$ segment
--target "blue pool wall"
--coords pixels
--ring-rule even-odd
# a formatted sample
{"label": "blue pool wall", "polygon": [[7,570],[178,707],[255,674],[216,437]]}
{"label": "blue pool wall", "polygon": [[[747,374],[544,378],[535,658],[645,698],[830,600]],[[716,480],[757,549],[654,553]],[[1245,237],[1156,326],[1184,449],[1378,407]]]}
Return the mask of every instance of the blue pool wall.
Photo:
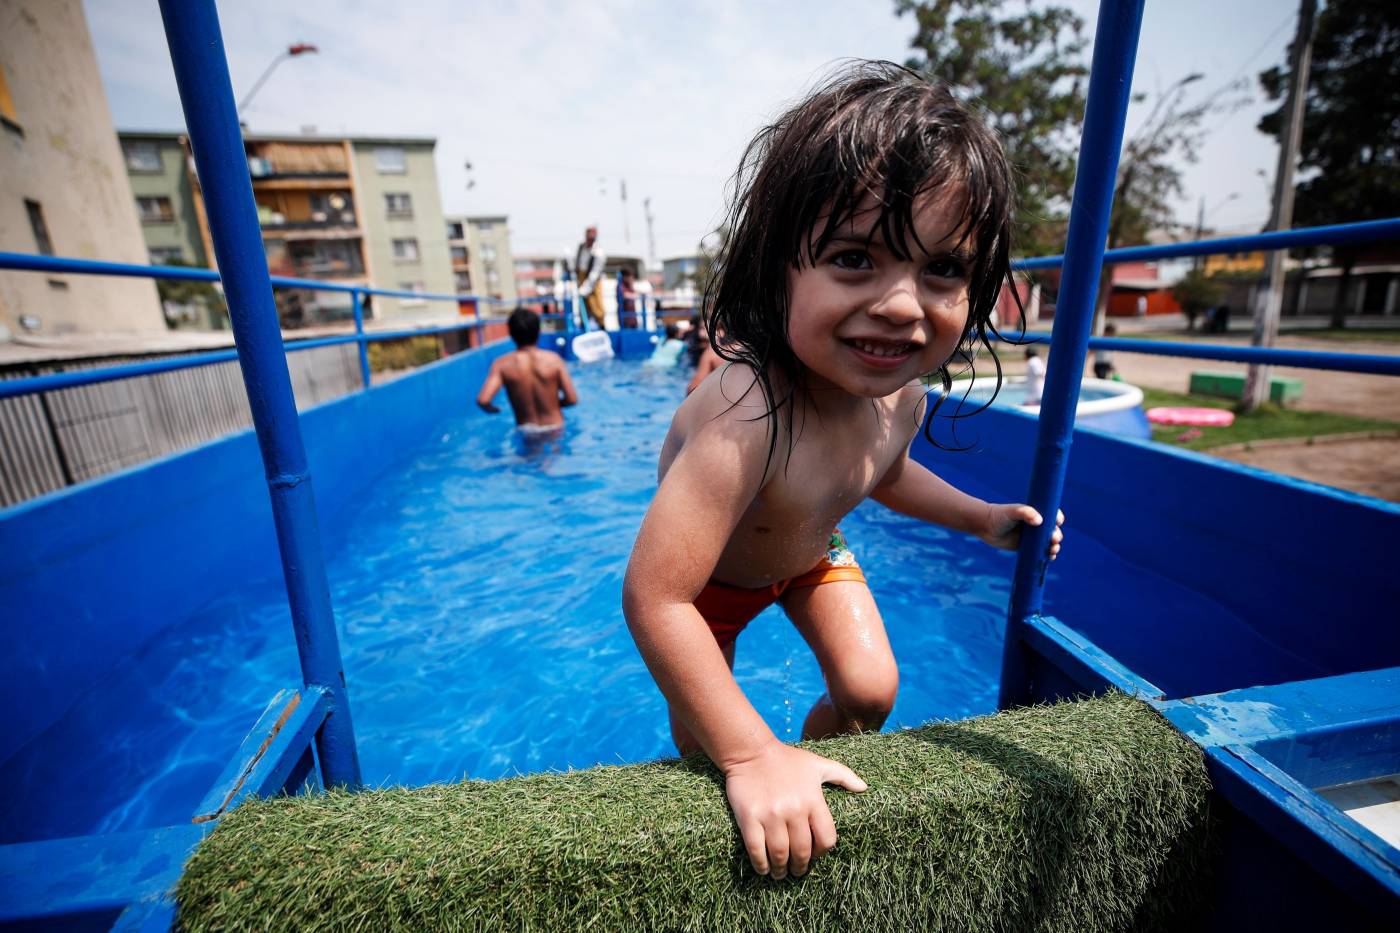
{"label": "blue pool wall", "polygon": [[[1062,506],[1068,517],[1066,548],[1052,571],[1047,593],[1056,615],[1131,670],[1175,697],[1400,665],[1400,627],[1391,623],[1400,601],[1400,574],[1387,556],[1400,536],[1400,506],[1192,453],[1088,429],[1075,430]],[[1016,500],[1024,498],[1034,456],[1037,422],[1034,415],[993,407],[960,424],[955,440],[945,423],[937,424],[933,436],[946,447],[971,446],[967,451],[940,449],[921,435],[913,448],[914,458],[979,495]],[[1176,583],[1193,598],[1156,628],[1140,624],[1144,608],[1120,578],[1099,573],[1093,556],[1103,548],[1147,573]],[[1188,611],[1203,598],[1215,605],[1213,614]],[[1097,546],[1076,548],[1076,536],[1088,536]],[[1221,617],[1232,618],[1237,626],[1220,626]]]}

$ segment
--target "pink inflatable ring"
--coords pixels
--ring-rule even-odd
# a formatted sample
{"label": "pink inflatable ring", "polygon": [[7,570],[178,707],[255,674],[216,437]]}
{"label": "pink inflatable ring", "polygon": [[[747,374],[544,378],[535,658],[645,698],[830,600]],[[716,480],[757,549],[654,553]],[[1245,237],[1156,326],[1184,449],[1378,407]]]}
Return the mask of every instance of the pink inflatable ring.
{"label": "pink inflatable ring", "polygon": [[1149,421],[1156,424],[1224,427],[1231,426],[1235,417],[1232,411],[1224,409],[1197,407],[1154,407],[1147,410],[1146,415]]}

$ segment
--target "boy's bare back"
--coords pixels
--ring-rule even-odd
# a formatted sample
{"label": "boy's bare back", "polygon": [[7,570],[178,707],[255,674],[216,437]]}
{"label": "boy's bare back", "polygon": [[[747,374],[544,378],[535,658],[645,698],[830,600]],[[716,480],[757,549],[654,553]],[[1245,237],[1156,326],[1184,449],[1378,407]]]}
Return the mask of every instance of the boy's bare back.
{"label": "boy's bare back", "polygon": [[563,360],[557,354],[531,346],[512,351],[494,361],[477,399],[479,406],[490,412],[498,411],[490,401],[501,387],[505,388],[518,425],[545,427],[563,425],[562,408],[577,403],[577,395]]}

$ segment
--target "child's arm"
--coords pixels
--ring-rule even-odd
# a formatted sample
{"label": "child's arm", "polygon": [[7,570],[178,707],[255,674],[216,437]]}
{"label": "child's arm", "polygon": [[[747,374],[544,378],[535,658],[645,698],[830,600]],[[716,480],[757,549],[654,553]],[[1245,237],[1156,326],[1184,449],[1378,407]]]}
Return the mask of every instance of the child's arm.
{"label": "child's arm", "polygon": [[[992,504],[960,491],[906,455],[899,458],[872,492],[871,498],[902,514],[976,536],[994,547],[1013,550],[1018,546],[1021,524],[1040,525],[1043,517],[1027,504]],[[1062,511],[1058,517],[1049,552],[1053,560],[1060,549],[1063,534],[1059,526],[1065,521]]]}
{"label": "child's arm", "polygon": [[486,378],[476,398],[476,402],[480,408],[488,413],[494,414],[499,412],[499,408],[493,404],[494,397],[503,385],[498,365],[493,361]]}
{"label": "child's arm", "polygon": [[578,395],[567,366],[561,359],[560,366],[560,407],[568,407],[576,405],[578,401]]}
{"label": "child's arm", "polygon": [[705,422],[675,456],[646,515],[631,556],[624,586],[624,612],[638,648],[673,710],[725,776],[728,799],[755,871],[778,878],[805,873],[811,860],[836,844],[835,828],[821,789],[824,782],[862,791],[866,784],[844,765],[780,743],[738,687],[713,636],[694,605],[735,528],[760,489],[768,450],[766,418],[747,421],[747,409]]}

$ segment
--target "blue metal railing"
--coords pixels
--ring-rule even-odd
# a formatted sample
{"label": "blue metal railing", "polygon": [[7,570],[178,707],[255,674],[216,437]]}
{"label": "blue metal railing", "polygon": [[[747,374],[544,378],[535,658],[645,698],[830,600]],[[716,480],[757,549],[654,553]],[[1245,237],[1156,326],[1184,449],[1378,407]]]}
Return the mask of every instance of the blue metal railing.
{"label": "blue metal railing", "polygon": [[1100,3],[1080,155],[1077,171],[1054,330],[1057,339],[1051,342],[1038,428],[1037,447],[1027,500],[1045,518],[1040,526],[1022,529],[1005,632],[999,707],[1019,705],[1028,698],[1026,649],[1021,634],[1026,618],[1040,614],[1050,544],[1061,499],[1085,358],[1094,315],[1094,304],[1101,269],[1145,0]]}

